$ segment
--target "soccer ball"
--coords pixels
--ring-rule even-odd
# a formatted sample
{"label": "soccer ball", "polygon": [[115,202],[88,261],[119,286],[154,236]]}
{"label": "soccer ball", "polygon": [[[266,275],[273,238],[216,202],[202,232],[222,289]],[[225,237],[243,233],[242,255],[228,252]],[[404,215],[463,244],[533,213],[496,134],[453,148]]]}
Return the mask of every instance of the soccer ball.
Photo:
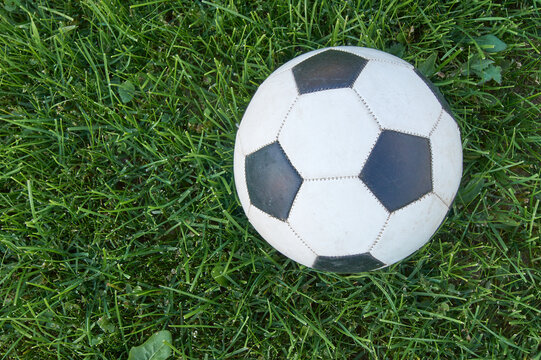
{"label": "soccer ball", "polygon": [[240,202],[250,222],[264,239],[283,254],[300,263],[316,269],[345,273],[363,272],[387,266],[405,258],[426,243],[444,220],[458,188],[462,172],[462,148],[459,128],[452,116],[449,106],[434,86],[410,64],[388,53],[368,48],[343,46],[312,51],[295,58],[274,71],[261,85],[248,106],[237,133],[234,154],[234,176]]}

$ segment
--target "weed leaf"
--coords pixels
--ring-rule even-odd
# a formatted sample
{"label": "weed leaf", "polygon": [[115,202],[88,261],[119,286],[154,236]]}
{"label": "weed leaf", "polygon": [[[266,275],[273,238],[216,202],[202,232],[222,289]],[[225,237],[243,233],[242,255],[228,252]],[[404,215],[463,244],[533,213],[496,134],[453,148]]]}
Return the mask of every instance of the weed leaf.
{"label": "weed leaf", "polygon": [[437,53],[432,53],[429,57],[418,65],[418,69],[422,74],[428,78],[432,76],[434,74],[435,70],[435,62],[437,57]]}
{"label": "weed leaf", "polygon": [[128,360],[164,360],[168,358],[172,355],[172,350],[165,342],[172,344],[172,336],[170,332],[166,330],[162,330],[154,334],[141,345],[130,349]]}
{"label": "weed leaf", "polygon": [[481,76],[481,80],[479,84],[483,84],[491,80],[495,81],[499,84],[501,84],[501,68],[502,67],[498,66],[491,65],[482,71]]}
{"label": "weed leaf", "polygon": [[128,80],[127,80],[119,86],[118,91],[120,97],[122,102],[126,103],[130,102],[133,98],[135,92],[135,88],[133,84],[133,83]]}
{"label": "weed leaf", "polygon": [[479,37],[478,36],[475,40],[480,47],[485,51],[489,53],[494,53],[502,51],[506,49],[507,45],[502,41],[495,36],[490,34],[486,35]]}
{"label": "weed leaf", "polygon": [[473,56],[466,64],[464,64],[462,72],[463,74],[468,75],[474,74],[480,78],[480,82],[477,84],[481,85],[491,80],[495,81],[499,84],[501,84],[501,73],[502,69],[500,66],[494,65],[494,61],[487,58],[483,59],[477,56]]}
{"label": "weed leaf", "polygon": [[480,76],[481,73],[492,64],[494,63],[494,61],[489,59],[482,59],[478,58],[474,61],[472,61],[470,66],[474,73],[478,74]]}

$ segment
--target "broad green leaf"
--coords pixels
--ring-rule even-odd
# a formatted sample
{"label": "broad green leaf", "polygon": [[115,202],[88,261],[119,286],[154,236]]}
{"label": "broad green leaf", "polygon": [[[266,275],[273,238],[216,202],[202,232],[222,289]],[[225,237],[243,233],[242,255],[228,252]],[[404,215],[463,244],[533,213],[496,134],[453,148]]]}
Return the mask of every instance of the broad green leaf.
{"label": "broad green leaf", "polygon": [[418,65],[418,69],[423,75],[427,77],[431,77],[435,72],[435,62],[437,57],[437,53],[432,53],[429,57]]}
{"label": "broad green leaf", "polygon": [[502,51],[506,49],[507,45],[502,41],[495,36],[490,34],[486,35],[475,38],[476,43],[485,51],[490,53],[494,53]]}
{"label": "broad green leaf", "polygon": [[130,349],[128,360],[165,360],[172,355],[172,350],[166,343],[172,344],[172,337],[171,333],[167,330],[163,330],[154,334],[141,345]]}
{"label": "broad green leaf", "polygon": [[119,86],[118,91],[120,98],[123,103],[127,103],[132,100],[135,93],[135,88],[133,84],[128,80],[127,80]]}
{"label": "broad green leaf", "polygon": [[470,64],[471,68],[473,72],[480,76],[483,71],[492,64],[494,63],[494,61],[486,58],[484,59],[476,58],[478,59]]}
{"label": "broad green leaf", "polygon": [[483,84],[491,80],[495,81],[499,84],[501,84],[501,68],[502,67],[498,66],[491,65],[482,71],[481,80],[479,84]]}
{"label": "broad green leaf", "polygon": [[502,67],[494,65],[494,61],[487,58],[483,59],[477,56],[473,56],[468,62],[463,69],[462,73],[466,75],[470,75],[473,73],[481,79],[479,84],[483,84],[491,80],[501,83],[501,75]]}

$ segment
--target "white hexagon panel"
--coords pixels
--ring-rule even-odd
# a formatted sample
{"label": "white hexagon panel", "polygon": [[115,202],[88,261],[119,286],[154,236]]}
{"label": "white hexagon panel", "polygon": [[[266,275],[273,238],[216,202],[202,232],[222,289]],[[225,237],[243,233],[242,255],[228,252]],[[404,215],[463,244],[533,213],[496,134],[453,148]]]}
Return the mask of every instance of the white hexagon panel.
{"label": "white hexagon panel", "polygon": [[462,171],[462,154],[460,133],[449,106],[437,89],[410,64],[389,54],[373,49],[350,47],[335,47],[307,53],[283,65],[261,85],[249,106],[239,127],[234,158],[235,181],[240,201],[251,223],[264,239],[279,251],[297,262],[320,270],[344,273],[362,272],[384,267],[406,257],[427,242],[444,219],[458,188]]}
{"label": "white hexagon panel", "polygon": [[[428,137],[438,118],[442,109],[440,102],[417,72],[409,68],[391,63],[376,61],[371,61],[366,66],[366,70],[361,73],[353,87],[368,105],[382,128]],[[385,90],[381,91],[383,83]]]}
{"label": "white hexagon panel", "polygon": [[430,139],[432,151],[432,160],[434,193],[439,196],[446,205],[450,206],[454,198],[460,184],[462,169],[462,146],[461,142],[460,131],[456,122],[446,111],[444,111],[437,125],[431,134]]}
{"label": "white hexagon panel", "polygon": [[247,108],[238,131],[237,137],[241,140],[243,152],[249,154],[276,140],[279,130],[292,106],[295,102],[298,94],[293,76],[291,72],[285,72],[267,79],[258,89]]}
{"label": "white hexagon panel", "polygon": [[391,214],[385,227],[370,251],[373,256],[385,263],[391,264],[400,260],[408,256],[425,244],[443,221],[449,208],[443,203],[433,194],[427,194],[417,201],[404,208],[396,211]]}
{"label": "white hexagon panel", "polygon": [[367,252],[383,226],[389,214],[387,211],[361,182],[357,177],[328,180],[322,180],[306,181],[302,186],[293,205],[288,220],[291,226],[301,238],[308,239],[311,247],[318,255],[327,256],[339,256],[352,255]]}
{"label": "white hexagon panel", "polygon": [[317,257],[316,253],[303,241],[287,223],[279,220],[271,216],[252,205],[249,211],[249,217],[251,222],[261,235],[265,239],[275,248],[280,252],[290,258],[304,265],[309,266],[313,264]]}
{"label": "white hexagon panel", "polygon": [[353,90],[347,88],[337,89],[308,93],[300,97],[289,113],[279,134],[278,139],[288,157],[304,179],[326,178],[341,176],[355,176],[359,174],[364,161],[368,156],[380,133],[379,127]]}

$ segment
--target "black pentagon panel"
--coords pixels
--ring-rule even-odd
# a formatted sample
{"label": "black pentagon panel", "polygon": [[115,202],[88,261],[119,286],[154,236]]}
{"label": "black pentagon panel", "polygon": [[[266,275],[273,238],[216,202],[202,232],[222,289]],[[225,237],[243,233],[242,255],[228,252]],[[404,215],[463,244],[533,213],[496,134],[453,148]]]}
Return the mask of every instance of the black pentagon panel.
{"label": "black pentagon panel", "polygon": [[319,53],[294,66],[292,70],[295,78],[299,93],[304,94],[324,90],[351,87],[366,64],[368,60],[350,53],[331,49]]}
{"label": "black pentagon panel", "polygon": [[422,79],[429,88],[431,91],[435,96],[442,107],[450,116],[454,118],[449,104],[443,96],[439,89],[435,86],[434,86],[430,80],[426,77],[417,69],[415,69],[415,73]]}
{"label": "black pentagon panel", "polygon": [[421,137],[388,130],[384,130],[380,135],[359,177],[386,208],[391,212],[401,208],[418,199],[432,190],[431,152],[429,139]]}
{"label": "black pentagon panel", "polygon": [[315,261],[312,267],[319,270],[330,271],[340,273],[354,273],[370,271],[384,266],[385,264],[375,258],[369,253],[364,253],[360,254],[335,257],[329,256],[318,256]]}
{"label": "black pentagon panel", "polygon": [[246,157],[245,166],[246,182],[251,203],[261,210],[274,217],[282,220],[286,220],[288,216],[295,197],[302,183],[302,178],[288,159],[284,151],[281,147],[278,142],[274,142],[251,154]]}

